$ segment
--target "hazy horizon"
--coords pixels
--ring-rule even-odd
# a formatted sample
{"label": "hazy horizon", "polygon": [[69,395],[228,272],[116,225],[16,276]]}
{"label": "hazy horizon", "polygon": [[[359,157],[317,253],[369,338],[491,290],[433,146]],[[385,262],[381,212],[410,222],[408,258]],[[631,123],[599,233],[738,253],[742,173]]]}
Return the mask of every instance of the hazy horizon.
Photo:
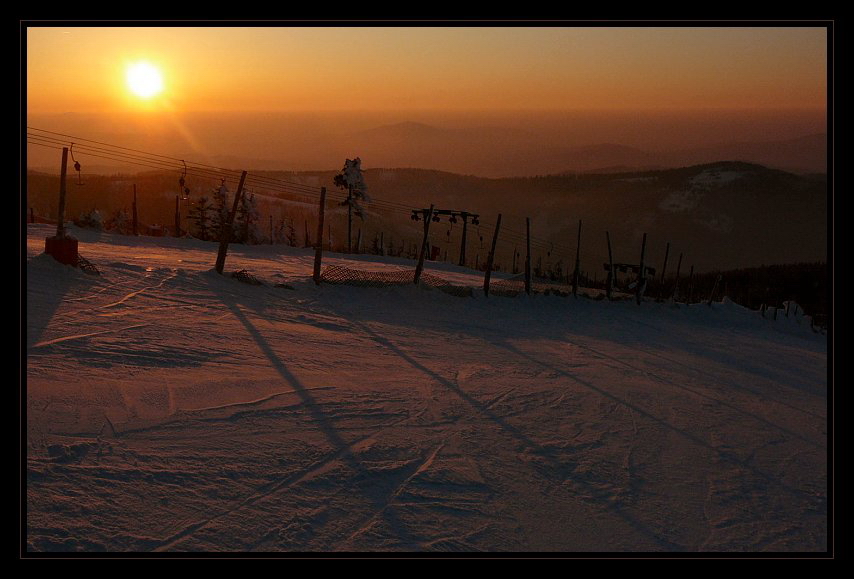
{"label": "hazy horizon", "polygon": [[[827,30],[821,26],[685,27],[559,26],[340,27],[142,27],[26,26],[26,120],[31,127],[202,163],[243,165],[228,168],[303,170],[339,169],[345,158],[361,157],[365,168],[421,167],[484,176],[525,175],[595,168],[597,160],[577,161],[570,149],[611,143],[647,152],[650,167],[658,163],[655,155],[732,143],[785,141],[827,132]],[[29,167],[55,166],[56,152],[28,145]],[[132,82],[130,74],[140,64],[149,76]],[[387,128],[402,123],[419,123],[425,126]],[[812,170],[819,164],[813,160],[798,169]],[[93,166],[101,161],[81,158],[82,165]]]}
{"label": "hazy horizon", "polygon": [[[674,154],[723,145],[722,158],[698,157],[701,161],[740,160],[762,162],[765,158],[740,159],[730,145],[741,143],[776,143],[824,133],[827,129],[824,110],[750,111],[696,111],[655,111],[504,111],[495,113],[455,111],[413,111],[385,113],[347,112],[187,112],[179,114],[149,113],[129,119],[108,114],[70,113],[28,116],[27,125],[71,136],[68,140],[85,139],[236,169],[293,170],[339,170],[344,158],[361,157],[366,168],[392,168],[415,167],[491,177],[535,175],[573,170],[588,170],[618,164],[641,167],[673,164]],[[603,153],[601,159],[576,157],[576,149],[606,144],[617,145],[648,153],[647,158]],[[56,151],[37,145],[28,145],[28,168],[45,169],[56,165]],[[80,161],[90,167],[117,166],[107,160],[82,155]],[[815,161],[794,168],[803,172],[818,171]]]}

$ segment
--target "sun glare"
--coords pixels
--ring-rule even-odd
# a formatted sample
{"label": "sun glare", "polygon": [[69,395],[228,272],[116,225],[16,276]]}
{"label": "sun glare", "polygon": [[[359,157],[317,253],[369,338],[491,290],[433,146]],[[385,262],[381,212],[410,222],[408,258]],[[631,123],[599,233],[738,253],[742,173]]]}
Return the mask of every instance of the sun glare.
{"label": "sun glare", "polygon": [[163,80],[160,71],[154,66],[146,62],[142,62],[131,65],[127,70],[126,77],[127,84],[130,90],[136,95],[141,98],[147,99],[155,96],[163,91]]}

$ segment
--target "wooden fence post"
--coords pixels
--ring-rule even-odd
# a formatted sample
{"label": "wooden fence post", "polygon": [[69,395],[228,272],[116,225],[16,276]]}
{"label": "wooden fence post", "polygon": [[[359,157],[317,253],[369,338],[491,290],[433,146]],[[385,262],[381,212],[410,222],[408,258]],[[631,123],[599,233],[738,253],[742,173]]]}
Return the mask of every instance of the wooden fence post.
{"label": "wooden fence post", "polygon": [[493,270],[495,251],[499,232],[502,216],[499,212],[494,232],[490,251],[488,255],[484,280],[484,292],[487,297],[488,295],[492,268]]}
{"label": "wooden fence post", "polygon": [[692,303],[693,291],[693,279],[694,265],[692,264],[690,269],[688,285],[688,299],[686,303],[688,304]]}
{"label": "wooden fence post", "polygon": [[133,186],[133,193],[132,216],[132,227],[133,235],[136,236],[138,235],[138,217],[137,196],[136,183]]}
{"label": "wooden fence post", "polygon": [[525,266],[525,288],[526,294],[530,295],[531,291],[531,249],[530,226],[530,218],[526,216],[526,224],[527,240],[526,238],[527,252]]}
{"label": "wooden fence post", "polygon": [[665,273],[669,255],[670,243],[671,242],[667,242],[665,255],[662,270],[661,279],[658,298],[657,299],[658,302],[661,302],[663,297],[664,282],[665,278]]}
{"label": "wooden fence post", "polygon": [[320,273],[322,256],[323,238],[323,232],[325,213],[326,187],[322,187],[320,201],[318,219],[318,228],[317,243],[315,249],[315,258],[314,263],[313,278],[316,284],[320,285]]}
{"label": "wooden fence post", "polygon": [[711,307],[714,295],[720,282],[722,278],[722,274],[718,274],[709,297],[708,304],[709,307]]}
{"label": "wooden fence post", "polygon": [[578,226],[578,234],[577,239],[576,258],[574,271],[573,278],[573,288],[572,292],[574,297],[577,297],[577,290],[579,282],[580,268],[580,247],[581,235],[582,221],[580,218]]}
{"label": "wooden fence post", "polygon": [[636,297],[637,304],[640,305],[642,301],[643,294],[645,290],[646,282],[646,270],[644,261],[645,253],[645,249],[647,234],[644,232],[643,237],[639,268],[639,275],[637,284]]}
{"label": "wooden fence post", "polygon": [[433,214],[434,204],[431,204],[429,211],[425,217],[424,229],[422,242],[419,257],[414,276],[414,284],[418,285],[423,268],[427,248],[429,229]]}
{"label": "wooden fence post", "polygon": [[347,241],[347,253],[352,253],[352,217],[353,195],[352,193],[353,189],[352,184],[348,189],[348,196],[347,200],[348,212],[348,218]]}
{"label": "wooden fence post", "polygon": [[671,298],[675,301],[678,298],[678,288],[681,265],[683,255],[681,252],[679,258],[677,265],[676,276],[673,293],[672,291]]}
{"label": "wooden fence post", "polygon": [[233,223],[240,200],[242,194],[247,172],[243,171],[240,178],[234,201],[233,207],[227,218],[226,222],[222,227],[220,234],[220,244],[217,258],[215,268],[218,273],[222,275],[228,247],[230,240]]}
{"label": "wooden fence post", "polygon": [[608,300],[612,300],[612,293],[614,286],[615,282],[614,275],[614,267],[613,262],[611,245],[609,233],[610,232],[606,231],[606,237],[608,250],[609,266],[608,277],[606,281],[606,295]]}

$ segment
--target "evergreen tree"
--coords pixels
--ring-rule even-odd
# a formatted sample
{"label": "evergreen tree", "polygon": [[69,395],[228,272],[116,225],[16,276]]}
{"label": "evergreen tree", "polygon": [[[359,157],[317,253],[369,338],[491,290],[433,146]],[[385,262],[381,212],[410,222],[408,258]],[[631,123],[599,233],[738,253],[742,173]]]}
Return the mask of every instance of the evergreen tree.
{"label": "evergreen tree", "polygon": [[293,219],[289,219],[287,227],[287,241],[288,245],[295,248],[297,244],[296,231],[293,223]]}
{"label": "evergreen tree", "polygon": [[213,208],[211,224],[213,234],[215,239],[219,239],[221,234],[223,225],[227,222],[228,216],[230,209],[228,205],[229,192],[223,179],[221,186],[214,189],[212,193],[213,197]]}
{"label": "evergreen tree", "polygon": [[206,241],[214,239],[214,235],[216,230],[213,225],[214,215],[214,207],[210,200],[207,196],[202,196],[189,212],[190,217],[195,225],[196,232],[196,237]]}
{"label": "evergreen tree", "polygon": [[258,244],[262,237],[259,226],[260,222],[260,214],[257,208],[257,203],[253,192],[243,195],[238,206],[233,225],[233,239],[236,243],[253,244]]}
{"label": "evergreen tree", "polygon": [[122,208],[115,211],[111,217],[106,221],[105,226],[106,229],[116,231],[122,234],[126,234],[130,233],[131,227],[131,223],[130,218],[126,209]]}

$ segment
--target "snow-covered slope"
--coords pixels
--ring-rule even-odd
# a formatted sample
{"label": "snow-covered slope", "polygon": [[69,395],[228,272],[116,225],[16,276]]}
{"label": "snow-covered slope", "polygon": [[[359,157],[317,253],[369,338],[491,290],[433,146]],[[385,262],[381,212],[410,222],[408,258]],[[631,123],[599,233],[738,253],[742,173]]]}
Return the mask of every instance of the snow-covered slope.
{"label": "snow-covered slope", "polygon": [[[130,238],[73,229],[82,255],[98,266],[100,277],[61,265],[42,253],[51,226],[28,226],[26,290],[26,544],[29,551],[483,551],[494,552],[729,551],[827,551],[827,342],[796,317],[769,320],[728,302],[690,307],[539,296],[458,298],[426,287],[364,288],[312,284],[312,252],[298,248],[231,246],[225,270],[247,269],[266,283],[256,287],[213,272],[217,244],[162,238]],[[412,267],[402,260],[332,256],[326,262],[369,268]],[[481,276],[445,265],[444,278],[478,287]]]}

